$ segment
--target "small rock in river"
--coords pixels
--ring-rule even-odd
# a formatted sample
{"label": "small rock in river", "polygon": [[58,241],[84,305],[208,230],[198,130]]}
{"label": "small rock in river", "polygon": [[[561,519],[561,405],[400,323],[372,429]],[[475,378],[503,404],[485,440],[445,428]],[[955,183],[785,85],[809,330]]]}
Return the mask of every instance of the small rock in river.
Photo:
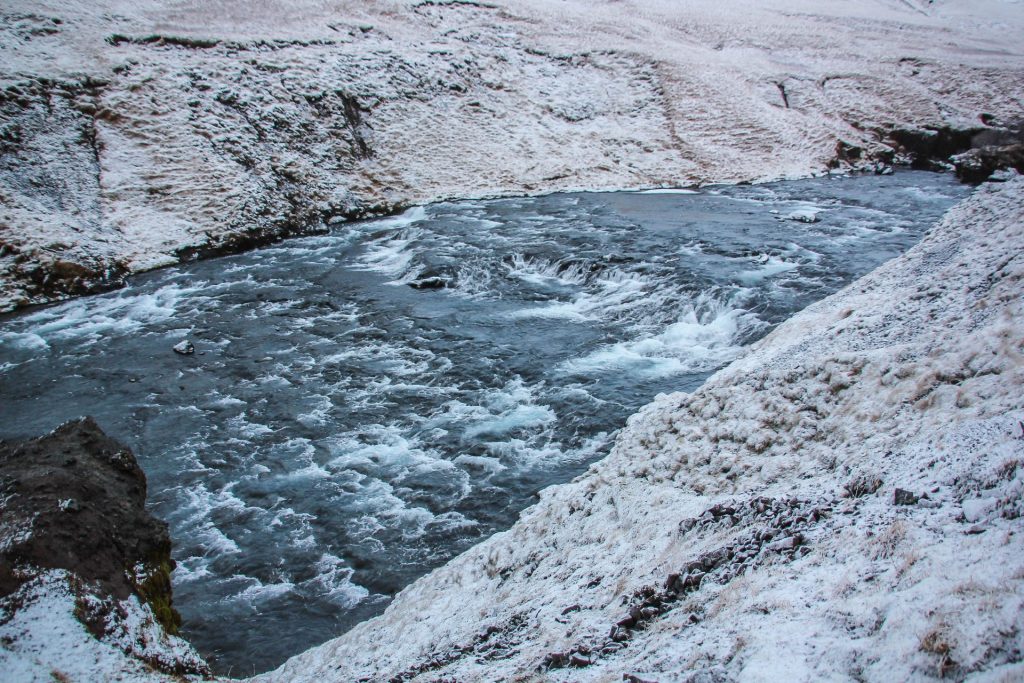
{"label": "small rock in river", "polygon": [[794,211],[785,217],[790,220],[807,223],[816,223],[820,221],[820,217],[819,216],[820,210],[815,208],[802,208]]}
{"label": "small rock in river", "polygon": [[409,286],[415,289],[440,289],[447,286],[447,281],[440,277],[435,276],[417,280],[409,283]]}
{"label": "small rock in river", "polygon": [[182,355],[190,355],[194,353],[195,349],[193,343],[186,339],[173,346],[173,351]]}

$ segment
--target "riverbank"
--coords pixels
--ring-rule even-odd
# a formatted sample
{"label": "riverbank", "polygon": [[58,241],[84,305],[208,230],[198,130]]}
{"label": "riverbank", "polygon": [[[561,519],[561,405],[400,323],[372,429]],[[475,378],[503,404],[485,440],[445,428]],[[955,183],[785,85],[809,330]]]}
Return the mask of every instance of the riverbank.
{"label": "riverbank", "polygon": [[904,153],[944,159],[972,144],[973,132],[993,132],[1024,118],[1020,98],[1022,56],[1013,38],[1024,30],[1024,18],[1012,2],[805,3],[801,0],[776,0],[756,6],[730,2],[609,4],[512,1],[496,5],[472,2],[274,3],[253,11],[248,3],[191,7],[186,13],[170,2],[47,0],[27,12],[9,9],[0,14],[4,62],[0,80],[0,311],[118,287],[127,275],[187,259],[236,251],[323,229],[326,222],[376,214],[443,198],[765,180],[859,167],[881,169]]}
{"label": "riverbank", "polygon": [[610,455],[571,484],[550,488],[510,531],[498,534],[402,591],[384,615],[292,660],[257,681],[372,680],[632,680],[817,680],[824,678],[1010,680],[1022,674],[1020,623],[1024,606],[1021,510],[1024,475],[1022,310],[1024,179],[986,185],[955,209],[916,248],[789,320],[692,394],[662,395],[630,420]]}
{"label": "riverbank", "polygon": [[[148,510],[168,523],[175,542],[175,603],[183,618],[183,633],[219,674],[247,669],[262,673],[382,612],[396,593],[472,545],[510,527],[546,486],[568,482],[606,454],[627,418],[660,393],[695,389],[750,344],[790,316],[912,247],[969,190],[947,174],[902,171],[886,176],[831,177],[683,192],[565,193],[536,198],[451,202],[417,207],[402,216],[339,226],[332,233],[138,276],[128,288],[8,317],[0,327],[1,439],[34,437],[87,410],[106,432],[135,450],[150,482]],[[258,612],[244,633],[224,626]]]}
{"label": "riverbank", "polygon": [[[662,395],[632,418],[609,456],[571,484],[549,488],[512,529],[495,536],[405,589],[383,615],[255,680],[368,680],[611,680],[816,680],[821,677],[1010,680],[1021,674],[1019,625],[1024,604],[1024,573],[1020,570],[1024,359],[1020,325],[1024,178],[987,184],[949,213],[921,244],[838,293],[796,315],[693,393]],[[97,641],[75,617],[73,595],[44,581],[24,603],[44,607],[17,612],[3,625],[5,659],[17,662],[25,680],[45,680],[56,669],[68,680],[90,680],[98,670],[136,680],[164,680],[114,643]]]}
{"label": "riverbank", "polygon": [[[944,160],[974,136],[1021,120],[1022,12],[1014,1],[829,3],[777,0],[752,7],[740,2],[655,3],[431,2],[220,4],[182,10],[174,3],[49,1],[1,13],[0,133],[0,310],[117,287],[126,275],[194,257],[245,249],[343,220],[438,198],[768,179],[858,168],[879,169],[911,152]],[[983,186],[912,252],[791,320],[696,393],[662,396],[632,419],[612,455],[573,484],[551,489],[519,523],[408,588],[384,616],[296,659],[260,680],[440,679],[679,680],[972,677],[1001,681],[1021,677],[1021,460],[1021,180]],[[30,679],[166,679],[132,657],[132,643],[100,643],[74,618],[75,599],[57,579],[36,584],[20,617],[4,611],[0,653]]]}

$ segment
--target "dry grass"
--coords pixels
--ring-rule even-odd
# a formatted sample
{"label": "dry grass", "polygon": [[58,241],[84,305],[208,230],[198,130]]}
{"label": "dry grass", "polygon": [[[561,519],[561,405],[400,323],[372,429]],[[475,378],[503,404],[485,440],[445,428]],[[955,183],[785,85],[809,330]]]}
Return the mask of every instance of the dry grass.
{"label": "dry grass", "polygon": [[954,671],[958,666],[957,662],[952,658],[952,652],[955,645],[949,637],[947,628],[944,624],[940,624],[928,632],[921,640],[919,649],[924,652],[938,657],[937,668],[937,674],[941,679]]}
{"label": "dry grass", "polygon": [[893,558],[900,549],[907,537],[907,528],[905,524],[902,520],[896,520],[884,531],[877,536],[872,542],[871,558],[876,560]]}

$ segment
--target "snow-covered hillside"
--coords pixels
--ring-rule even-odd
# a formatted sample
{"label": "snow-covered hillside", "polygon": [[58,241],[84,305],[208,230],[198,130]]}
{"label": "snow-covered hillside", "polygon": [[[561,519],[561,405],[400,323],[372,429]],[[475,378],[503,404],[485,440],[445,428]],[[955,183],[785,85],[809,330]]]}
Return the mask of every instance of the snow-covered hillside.
{"label": "snow-covered hillside", "polygon": [[[241,249],[345,219],[437,198],[770,179],[889,161],[894,129],[972,130],[1024,120],[1024,4],[1015,0],[687,0],[321,0],[259,1],[3,0],[0,10],[0,311],[97,290],[136,272],[195,256]],[[1024,179],[1007,173],[1008,182],[985,184],[911,252],[791,319],[694,393],[661,396],[630,420],[611,455],[571,484],[548,489],[515,525],[408,587],[382,616],[292,660],[256,681],[503,680],[639,681],[1004,679],[1024,679],[1024,552],[1020,517],[1024,487],[1024,310]],[[161,679],[129,654],[140,642],[97,642],[70,613],[76,607],[60,576],[48,576],[20,594],[21,610],[0,611],[0,660],[26,680]]]}
{"label": "snow-covered hillside", "polygon": [[837,157],[862,162],[888,149],[882,143],[893,128],[925,126],[967,128],[1024,118],[1020,95],[1024,10],[1010,0],[957,1],[719,0],[620,2],[509,0],[494,3],[459,0],[231,2],[6,0],[0,23],[0,310],[116,285],[124,275],[191,256],[239,249],[316,228],[329,219],[391,210],[396,206],[444,197],[766,179],[823,172]]}
{"label": "snow-covered hillside", "polygon": [[768,681],[965,679],[993,681],[1021,680],[1024,608],[1024,339],[1021,287],[1024,277],[1024,178],[1003,185],[989,184],[952,211],[920,245],[840,292],[796,315],[692,394],[662,395],[628,422],[610,456],[572,483],[548,489],[511,530],[491,538],[401,592],[385,614],[257,679],[260,683],[363,680]]}

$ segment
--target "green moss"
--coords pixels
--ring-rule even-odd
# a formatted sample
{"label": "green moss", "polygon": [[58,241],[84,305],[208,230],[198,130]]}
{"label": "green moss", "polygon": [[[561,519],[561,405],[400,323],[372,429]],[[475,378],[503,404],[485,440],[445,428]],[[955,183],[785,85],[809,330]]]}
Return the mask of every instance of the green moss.
{"label": "green moss", "polygon": [[172,607],[172,593],[170,575],[173,568],[169,559],[165,557],[150,563],[149,567],[156,567],[150,571],[144,581],[139,582],[136,576],[134,582],[136,590],[139,594],[151,608],[157,621],[169,635],[178,635],[181,624],[180,614]]}

